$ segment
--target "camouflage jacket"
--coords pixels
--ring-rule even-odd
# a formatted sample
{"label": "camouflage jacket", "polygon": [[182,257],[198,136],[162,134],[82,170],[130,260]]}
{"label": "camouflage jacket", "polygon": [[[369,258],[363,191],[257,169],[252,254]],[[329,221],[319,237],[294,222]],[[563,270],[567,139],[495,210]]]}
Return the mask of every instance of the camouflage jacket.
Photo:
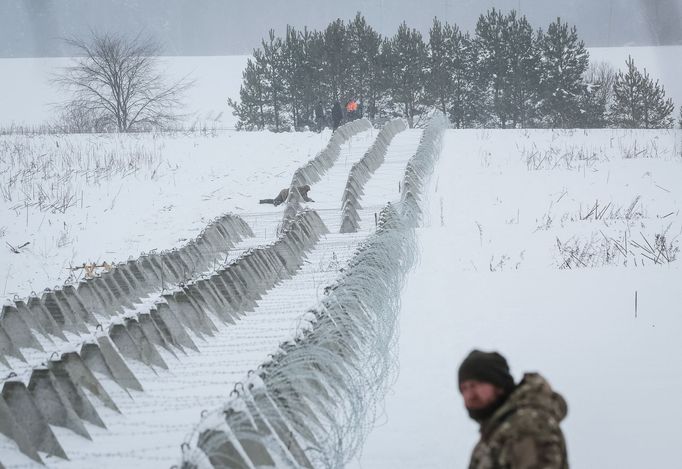
{"label": "camouflage jacket", "polygon": [[552,390],[546,380],[537,373],[527,373],[519,385],[500,408],[487,420],[481,424],[481,438],[474,449],[469,469],[568,469],[566,444],[559,423],[567,415],[567,405],[564,399]]}

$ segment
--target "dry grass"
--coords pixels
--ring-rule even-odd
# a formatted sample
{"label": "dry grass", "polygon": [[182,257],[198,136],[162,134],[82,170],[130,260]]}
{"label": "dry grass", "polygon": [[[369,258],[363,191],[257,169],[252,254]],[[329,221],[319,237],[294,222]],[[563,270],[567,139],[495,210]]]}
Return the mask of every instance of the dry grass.
{"label": "dry grass", "polygon": [[152,174],[163,160],[157,142],[150,144],[121,136],[106,138],[100,137],[42,136],[18,135],[0,138],[0,196],[16,212],[33,208],[43,212],[62,213],[82,202],[88,186],[98,185],[115,177],[125,177],[143,170]]}
{"label": "dry grass", "polygon": [[590,205],[586,208],[581,207],[576,211],[568,211],[558,216],[553,215],[554,202],[551,202],[547,211],[543,215],[538,226],[536,227],[536,231],[549,230],[557,219],[563,227],[567,222],[588,221],[603,221],[607,222],[616,221],[621,221],[630,222],[648,217],[647,212],[641,202],[641,196],[637,195],[627,206],[623,205],[617,205],[611,201],[606,202],[596,199],[593,205]]}
{"label": "dry grass", "polygon": [[554,170],[558,169],[575,170],[593,167],[597,163],[601,161],[608,161],[608,159],[603,153],[599,155],[595,152],[588,149],[584,146],[577,146],[573,145],[562,148],[556,147],[551,147],[545,150],[540,150],[534,144],[532,149],[523,149],[522,154],[524,158],[528,169],[533,171],[542,170]]}
{"label": "dry grass", "polygon": [[670,263],[676,260],[679,253],[679,245],[677,238],[669,239],[668,235],[669,225],[664,231],[648,236],[641,232],[633,236],[629,231],[625,231],[617,238],[608,236],[602,232],[593,233],[589,239],[582,239],[574,237],[564,242],[556,238],[557,249],[560,256],[560,269],[588,268],[612,265],[633,266],[658,265]]}

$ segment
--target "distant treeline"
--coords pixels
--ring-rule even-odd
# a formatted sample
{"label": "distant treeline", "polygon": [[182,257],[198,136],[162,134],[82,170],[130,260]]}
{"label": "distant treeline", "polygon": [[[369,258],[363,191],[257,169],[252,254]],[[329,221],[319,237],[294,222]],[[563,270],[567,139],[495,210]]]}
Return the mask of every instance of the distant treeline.
{"label": "distant treeline", "polygon": [[455,127],[523,128],[542,127],[599,128],[603,127],[658,128],[673,126],[674,105],[658,82],[638,70],[631,58],[626,62],[626,70],[617,72],[604,63],[590,65],[588,53],[576,30],[558,19],[545,29],[534,30],[524,16],[492,9],[479,17],[473,36],[435,18],[426,40],[419,31],[402,23],[393,37],[383,37],[369,26],[361,14],[346,23],[339,19],[329,24],[324,31],[297,30],[288,26],[285,37],[277,37],[272,29],[260,49],[255,50],[244,71],[239,101],[230,101],[240,129],[298,130],[315,125],[315,106],[321,101],[328,114],[334,101],[358,100],[368,119],[403,116],[412,127],[430,110],[436,108],[447,114]]}

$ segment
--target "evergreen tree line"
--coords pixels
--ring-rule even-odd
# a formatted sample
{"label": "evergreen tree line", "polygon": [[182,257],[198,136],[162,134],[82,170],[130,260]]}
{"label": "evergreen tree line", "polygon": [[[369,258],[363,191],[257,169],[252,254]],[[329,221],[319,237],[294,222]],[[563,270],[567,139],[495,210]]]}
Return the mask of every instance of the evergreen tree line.
{"label": "evergreen tree line", "polygon": [[403,116],[413,127],[430,110],[436,108],[447,114],[455,127],[527,128],[532,127],[604,127],[659,128],[672,126],[674,106],[659,83],[637,68],[630,57],[625,70],[616,72],[604,64],[590,66],[588,53],[576,30],[558,18],[545,29],[534,30],[524,16],[492,9],[480,16],[473,35],[435,17],[427,39],[403,22],[393,37],[383,37],[371,27],[360,13],[347,24],[339,19],[329,24],[323,31],[299,30],[289,26],[284,37],[277,37],[273,29],[247,62],[238,101],[229,100],[240,129],[298,130],[315,125],[315,106],[321,101],[328,115],[334,101],[358,100],[365,115],[371,119]]}

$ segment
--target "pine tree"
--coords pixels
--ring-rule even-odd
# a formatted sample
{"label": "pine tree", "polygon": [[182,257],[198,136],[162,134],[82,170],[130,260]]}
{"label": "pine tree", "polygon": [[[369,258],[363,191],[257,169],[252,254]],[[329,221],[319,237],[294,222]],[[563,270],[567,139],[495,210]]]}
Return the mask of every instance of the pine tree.
{"label": "pine tree", "polygon": [[444,28],[438,19],[434,18],[432,26],[429,32],[428,53],[428,78],[426,82],[425,91],[429,104],[434,106],[446,115],[450,107],[450,102],[454,93],[454,82],[457,71],[455,61],[459,59],[458,55],[459,49],[454,29],[447,23]]}
{"label": "pine tree", "polygon": [[328,25],[323,34],[324,40],[324,68],[326,72],[326,84],[328,88],[328,94],[332,100],[341,100],[349,98],[350,64],[350,42],[345,25],[342,20],[338,19]]}
{"label": "pine tree", "polygon": [[627,72],[618,71],[613,88],[615,101],[611,112],[611,123],[617,126],[627,128],[667,128],[672,127],[674,107],[672,99],[666,99],[663,86],[659,84],[658,79],[654,82],[649,76],[645,68],[642,74],[636,67],[633,59],[629,56],[626,62]]}
{"label": "pine tree", "polygon": [[599,86],[591,84],[585,83],[577,100],[577,105],[579,109],[576,113],[572,120],[575,127],[586,128],[604,128],[607,123],[606,99]]}
{"label": "pine tree", "polygon": [[476,27],[476,48],[478,52],[477,67],[479,72],[478,77],[481,81],[477,84],[485,93],[483,104],[498,125],[505,128],[510,118],[507,90],[508,72],[508,49],[505,42],[508,19],[500,12],[494,8],[479,17]]}
{"label": "pine tree", "polygon": [[376,112],[376,99],[377,91],[373,88],[377,86],[378,68],[378,58],[380,50],[381,36],[367,24],[365,18],[358,12],[353,21],[349,22],[347,29],[349,38],[350,61],[349,66],[349,90],[351,97],[357,99],[362,107],[367,107],[368,116],[373,117]]}
{"label": "pine tree", "polygon": [[539,98],[540,66],[540,56],[535,35],[531,26],[525,16],[517,17],[516,12],[512,11],[508,16],[508,37],[507,41],[509,53],[509,79],[508,83],[509,89],[510,115],[513,127],[528,127],[537,114],[537,106]]}
{"label": "pine tree", "polygon": [[453,97],[450,110],[450,119],[458,128],[486,125],[491,119],[490,110],[485,106],[487,90],[487,80],[483,78],[479,62],[479,52],[477,48],[477,42],[467,33],[462,38],[462,62],[460,74],[455,77]]}
{"label": "pine tree", "polygon": [[274,30],[269,30],[269,41],[262,40],[263,58],[263,88],[265,92],[266,100],[272,118],[269,122],[275,132],[285,130],[287,126],[285,111],[286,95],[286,80],[284,75],[285,65],[285,59],[283,51],[283,42],[281,38],[275,37]]}
{"label": "pine tree", "polygon": [[429,106],[434,106],[449,117],[456,127],[472,126],[476,120],[480,106],[480,94],[474,85],[476,81],[476,54],[471,40],[468,34],[463,34],[456,25],[443,24],[435,17],[429,35],[427,67],[427,78],[425,84],[426,99]]}
{"label": "pine tree", "polygon": [[323,105],[327,106],[328,112],[331,108],[332,98],[327,85],[330,76],[325,68],[325,46],[323,34],[319,31],[304,31],[304,38],[306,62],[304,66],[307,71],[305,86],[309,91],[310,103],[310,109],[308,113],[314,121],[314,109],[318,101],[322,101]]}
{"label": "pine tree", "polygon": [[539,57],[535,45],[535,39],[533,31],[525,17],[518,18],[514,10],[505,16],[495,8],[480,16],[476,26],[475,46],[478,52],[479,86],[482,90],[486,90],[485,103],[492,118],[492,123],[503,127],[520,125],[525,127],[533,116],[537,98]]}
{"label": "pine tree", "polygon": [[545,122],[553,127],[568,127],[576,125],[581,118],[580,103],[589,95],[585,92],[582,78],[588,66],[589,56],[583,42],[578,39],[577,31],[575,26],[570,28],[558,18],[555,22],[550,24],[546,33],[540,31],[538,35],[538,46],[541,52],[541,75],[540,84],[542,96],[541,109]]}
{"label": "pine tree", "polygon": [[376,115],[397,115],[393,108],[394,104],[391,101],[392,88],[397,68],[396,56],[393,50],[393,43],[392,38],[383,38],[377,60],[377,84],[374,90],[374,94],[372,98],[374,102],[375,110]]}
{"label": "pine tree", "polygon": [[425,69],[427,58],[426,46],[420,32],[415,29],[410,29],[404,21],[399,27],[398,31],[391,41],[391,52],[394,69],[390,83],[391,97],[392,102],[400,108],[407,120],[410,127],[414,127],[414,118],[424,111],[424,97]]}
{"label": "pine tree", "polygon": [[310,71],[307,65],[309,61],[306,52],[307,31],[300,33],[291,26],[287,26],[286,35],[282,47],[282,74],[284,81],[284,91],[286,95],[286,109],[290,115],[294,128],[299,131],[306,125],[311,126],[313,121],[309,113],[311,106],[311,95],[308,80]]}
{"label": "pine tree", "polygon": [[266,122],[265,108],[266,104],[265,94],[263,88],[263,56],[261,50],[254,50],[254,60],[248,58],[246,68],[242,74],[243,83],[240,87],[240,98],[239,102],[229,99],[227,104],[233,108],[233,113],[238,119],[236,130],[261,130],[265,128]]}

